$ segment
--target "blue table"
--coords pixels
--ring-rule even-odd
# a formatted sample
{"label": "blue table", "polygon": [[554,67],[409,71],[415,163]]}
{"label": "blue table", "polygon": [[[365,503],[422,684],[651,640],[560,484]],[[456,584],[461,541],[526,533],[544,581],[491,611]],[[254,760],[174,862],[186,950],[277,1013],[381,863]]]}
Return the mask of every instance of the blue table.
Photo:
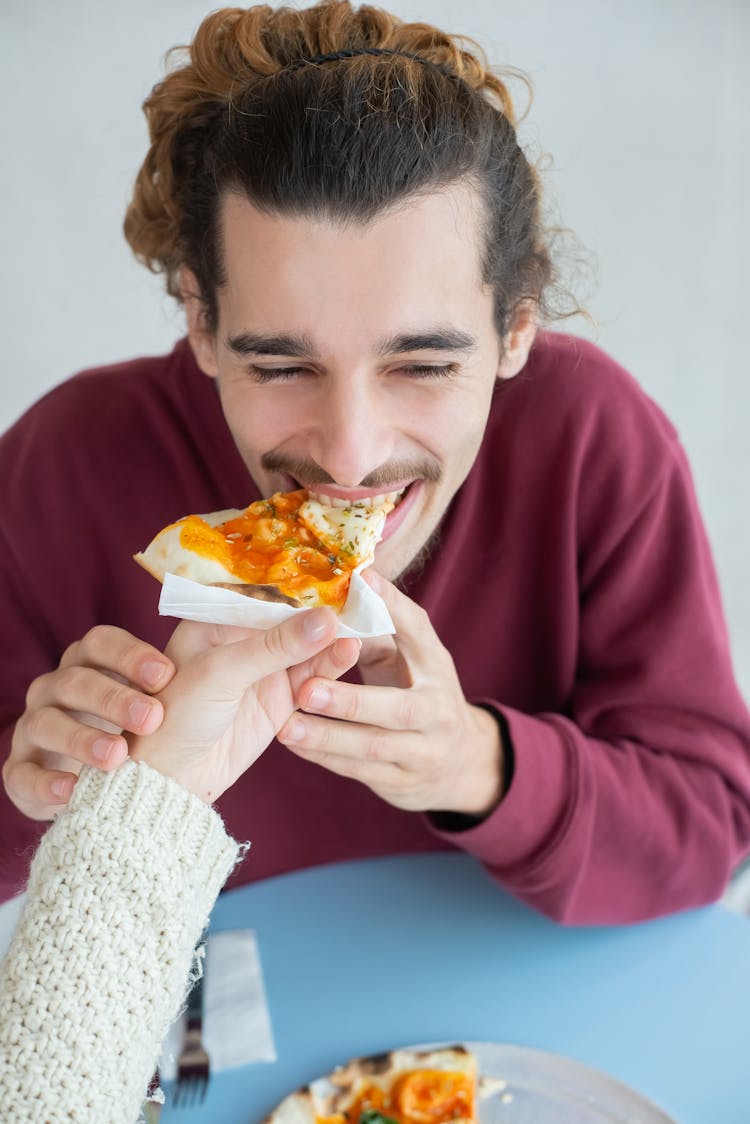
{"label": "blue table", "polygon": [[351,1057],[416,1042],[482,1040],[522,1044],[572,1056],[635,1087],[684,1124],[748,1124],[750,1114],[750,922],[718,906],[632,927],[566,929],[541,917],[497,889],[480,866],[466,856],[451,853],[388,858],[321,867],[272,879],[225,894],[214,909],[213,929],[254,928],[258,939],[279,1061],[216,1074],[201,1110],[164,1109],[163,1124],[190,1124],[195,1120],[234,1124],[255,1124],[288,1092]]}

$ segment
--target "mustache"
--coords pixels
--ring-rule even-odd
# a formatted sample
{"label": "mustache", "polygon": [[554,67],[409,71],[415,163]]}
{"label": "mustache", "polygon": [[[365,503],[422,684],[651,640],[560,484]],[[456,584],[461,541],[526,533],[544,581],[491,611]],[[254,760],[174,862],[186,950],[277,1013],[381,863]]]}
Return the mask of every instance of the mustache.
{"label": "mustache", "polygon": [[[442,477],[442,470],[436,460],[425,458],[418,461],[396,461],[385,463],[369,473],[359,481],[357,487],[391,490],[390,485],[399,484],[405,480],[421,479],[431,483],[438,483]],[[290,476],[306,485],[337,485],[335,479],[314,460],[292,457],[273,451],[262,454],[260,459],[263,469],[272,473],[279,473]]]}

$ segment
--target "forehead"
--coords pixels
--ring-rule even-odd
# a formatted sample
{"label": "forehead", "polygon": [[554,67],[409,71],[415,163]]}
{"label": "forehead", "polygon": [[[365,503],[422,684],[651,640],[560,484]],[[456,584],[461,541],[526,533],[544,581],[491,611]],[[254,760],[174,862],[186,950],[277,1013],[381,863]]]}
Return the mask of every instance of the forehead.
{"label": "forehead", "polygon": [[381,335],[398,328],[401,321],[471,322],[473,329],[492,312],[492,294],[482,279],[482,208],[477,192],[463,183],[412,198],[366,222],[346,222],[319,216],[278,214],[261,211],[240,195],[231,192],[222,200],[221,223],[224,282],[218,291],[220,318],[230,330],[262,325],[264,330],[290,328],[317,336],[320,332],[353,327]]}

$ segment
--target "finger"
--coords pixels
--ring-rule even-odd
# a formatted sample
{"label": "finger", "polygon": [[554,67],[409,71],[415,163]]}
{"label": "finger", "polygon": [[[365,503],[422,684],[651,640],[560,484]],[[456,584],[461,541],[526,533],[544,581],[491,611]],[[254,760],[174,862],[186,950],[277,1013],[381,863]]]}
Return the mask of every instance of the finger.
{"label": "finger", "polygon": [[366,726],[374,726],[396,731],[416,731],[424,729],[435,720],[435,709],[438,704],[427,691],[344,683],[315,678],[303,684],[298,693],[298,706],[305,711]]}
{"label": "finger", "polygon": [[176,627],[164,652],[178,667],[192,658],[218,646],[249,638],[258,631],[234,626],[229,626],[212,623],[183,620]]}
{"label": "finger", "polygon": [[403,786],[406,772],[394,763],[382,761],[363,760],[357,757],[295,745],[287,747],[297,756],[340,776],[355,780],[370,787],[373,791],[380,792],[398,791]]}
{"label": "finger", "polygon": [[85,713],[107,722],[119,729],[141,734],[151,733],[159,726],[163,717],[163,706],[158,700],[135,690],[127,684],[111,678],[109,674],[84,666],[72,665],[39,677],[30,686],[26,700],[27,710],[32,713],[48,706]]}
{"label": "finger", "polygon": [[217,647],[207,655],[208,674],[220,684],[222,693],[226,697],[240,696],[247,689],[248,685],[274,673],[302,663],[332,644],[338,625],[337,617],[330,608],[321,607],[297,614],[269,630],[253,630],[247,639]]}
{"label": "finger", "polygon": [[356,664],[360,653],[361,642],[354,638],[339,638],[331,645],[309,660],[289,670],[289,679],[295,697],[302,684],[314,677],[335,680]]}
{"label": "finger", "polygon": [[21,718],[17,724],[16,743],[24,744],[26,752],[37,750],[49,751],[101,769],[111,769],[121,764],[127,755],[128,749],[125,739],[102,731],[77,720],[65,712],[53,707],[43,707]]}
{"label": "finger", "polygon": [[369,568],[363,572],[363,576],[385,603],[396,629],[395,642],[401,654],[411,669],[419,668],[428,674],[433,671],[439,673],[444,670],[447,652],[435,631],[426,611],[378,573]]}
{"label": "finger", "polygon": [[9,795],[19,809],[31,818],[38,820],[51,819],[60,808],[69,802],[77,777],[72,773],[46,769],[32,761],[21,761],[14,763],[9,763],[4,772],[5,787]]}
{"label": "finger", "polygon": [[278,740],[291,749],[319,753],[355,760],[403,765],[413,756],[413,748],[408,744],[409,736],[401,732],[396,733],[371,726],[361,726],[353,723],[332,721],[315,715],[295,713],[285,723],[277,735]]}
{"label": "finger", "polygon": [[175,669],[171,660],[156,648],[140,640],[124,630],[113,626],[95,626],[82,639],[70,645],[63,655],[59,667],[63,668],[76,665],[104,669],[120,676],[148,692],[160,691],[172,677]]}

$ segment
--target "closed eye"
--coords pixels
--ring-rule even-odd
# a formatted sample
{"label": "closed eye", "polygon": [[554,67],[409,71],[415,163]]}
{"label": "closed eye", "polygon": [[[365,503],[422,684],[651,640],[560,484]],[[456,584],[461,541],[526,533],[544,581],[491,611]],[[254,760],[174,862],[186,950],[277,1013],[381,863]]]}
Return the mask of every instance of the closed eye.
{"label": "closed eye", "polygon": [[296,366],[269,368],[258,367],[253,365],[248,370],[256,382],[263,384],[272,382],[289,380],[298,376],[313,373],[310,368]]}
{"label": "closed eye", "polygon": [[433,364],[413,364],[404,364],[397,369],[397,373],[403,373],[413,378],[432,379],[446,378],[456,373],[459,369],[457,363],[451,363],[439,365]]}
{"label": "closed eye", "polygon": [[[449,377],[455,374],[459,368],[458,363],[439,364],[405,363],[388,372],[403,375],[416,379],[440,379]],[[285,381],[315,373],[311,368],[302,366],[275,367],[269,368],[251,365],[248,370],[256,382],[262,384]]]}

